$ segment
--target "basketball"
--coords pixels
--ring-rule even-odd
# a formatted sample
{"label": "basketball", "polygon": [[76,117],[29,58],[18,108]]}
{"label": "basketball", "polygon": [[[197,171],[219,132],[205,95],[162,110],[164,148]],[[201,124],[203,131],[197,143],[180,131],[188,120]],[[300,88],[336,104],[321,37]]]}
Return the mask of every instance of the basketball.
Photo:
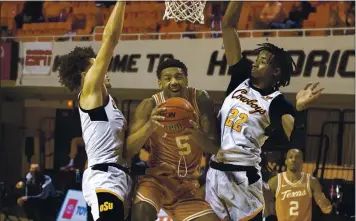
{"label": "basketball", "polygon": [[164,126],[164,128],[166,133],[178,133],[182,131],[186,128],[192,127],[190,123],[188,122],[191,120],[195,120],[196,117],[194,113],[194,109],[190,102],[182,98],[176,97],[168,99],[167,99],[165,104],[161,107],[163,107],[167,108],[165,112],[163,112],[163,116],[165,117],[165,120],[159,122]]}

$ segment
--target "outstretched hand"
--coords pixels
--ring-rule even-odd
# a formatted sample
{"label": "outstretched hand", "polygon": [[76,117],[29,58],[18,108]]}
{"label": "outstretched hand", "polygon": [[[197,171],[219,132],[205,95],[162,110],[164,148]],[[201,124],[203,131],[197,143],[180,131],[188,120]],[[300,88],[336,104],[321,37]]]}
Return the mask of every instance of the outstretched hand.
{"label": "outstretched hand", "polygon": [[326,88],[318,88],[319,82],[314,82],[316,83],[310,82],[312,83],[308,83],[303,90],[300,90],[296,96],[296,108],[299,112],[300,111],[305,109],[322,94],[320,93]]}

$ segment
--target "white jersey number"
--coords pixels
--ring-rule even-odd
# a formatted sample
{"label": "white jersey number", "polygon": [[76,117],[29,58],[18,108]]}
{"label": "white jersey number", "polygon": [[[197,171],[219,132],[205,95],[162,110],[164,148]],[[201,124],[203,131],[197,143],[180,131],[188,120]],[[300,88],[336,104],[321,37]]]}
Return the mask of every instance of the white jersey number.
{"label": "white jersey number", "polygon": [[225,123],[225,126],[230,127],[232,127],[235,131],[240,132],[241,132],[242,128],[241,124],[245,123],[248,119],[248,115],[244,113],[240,113],[239,115],[239,110],[237,109],[232,109]]}
{"label": "white jersey number", "polygon": [[290,202],[290,206],[289,213],[290,211],[290,216],[298,216],[299,214],[299,212],[297,210],[299,209],[299,205],[298,201],[292,201]]}
{"label": "white jersey number", "polygon": [[189,138],[189,136],[179,136],[177,137],[176,138],[176,143],[178,148],[178,152],[180,156],[185,156],[191,153],[191,147],[189,143],[188,144]]}

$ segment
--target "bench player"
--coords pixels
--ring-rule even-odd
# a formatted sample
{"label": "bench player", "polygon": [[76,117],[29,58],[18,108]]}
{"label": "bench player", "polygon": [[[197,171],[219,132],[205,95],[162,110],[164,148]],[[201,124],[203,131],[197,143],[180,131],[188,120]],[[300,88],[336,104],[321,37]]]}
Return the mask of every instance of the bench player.
{"label": "bench player", "polygon": [[[129,129],[129,136],[127,139],[127,150],[133,154],[137,154],[143,146],[147,143],[150,149],[149,166],[154,167],[164,163],[168,164],[172,166],[172,171],[164,176],[155,176],[150,173],[140,178],[137,185],[137,190],[132,212],[132,221],[155,221],[161,208],[174,220],[185,221],[197,220],[205,221],[218,220],[209,204],[202,199],[198,197],[196,193],[199,187],[198,179],[200,174],[200,166],[203,153],[202,147],[208,142],[216,142],[215,135],[215,127],[214,104],[206,92],[188,87],[187,70],[186,66],[178,60],[172,59],[168,59],[159,65],[157,71],[158,82],[159,86],[162,91],[142,101],[137,108]],[[189,133],[183,136],[168,134],[165,133],[159,121],[165,119],[160,114],[166,110],[162,106],[167,99],[173,97],[180,97],[184,98],[190,102],[199,116],[202,129],[207,135],[208,138],[198,145],[194,140],[190,140]]]}
{"label": "bench player", "polygon": [[[230,1],[223,20],[223,39],[227,62],[230,66],[231,82],[229,86],[230,91],[221,108],[219,115],[221,122],[221,148],[204,146],[204,148],[217,150],[210,163],[210,168],[207,174],[206,187],[206,198],[220,219],[229,220],[262,220],[262,212],[264,205],[261,176],[259,163],[261,162],[261,147],[271,132],[278,131],[273,128],[281,128],[284,136],[291,138],[297,130],[292,129],[297,125],[298,120],[294,118],[295,114],[293,106],[288,103],[278,89],[289,84],[291,75],[295,65],[290,55],[282,49],[272,44],[263,44],[256,51],[258,55],[257,59],[253,64],[241,55],[241,46],[236,30],[236,26],[243,2]],[[302,110],[319,96],[322,90],[316,90],[317,84],[309,84],[297,94],[297,103],[296,107],[298,111]],[[192,134],[198,140],[203,140],[202,135],[197,132]]]}
{"label": "bench player", "polygon": [[95,54],[92,48],[83,48],[77,47],[62,59],[59,73],[61,83],[72,90],[80,89],[79,100],[79,109],[83,138],[88,159],[88,167],[85,171],[83,177],[83,194],[88,205],[94,220],[124,220],[124,202],[129,194],[131,186],[131,179],[129,175],[123,155],[123,148],[126,124],[126,120],[107,90],[110,85],[107,75],[107,70],[115,48],[118,43],[123,27],[125,6],[125,2],[117,2],[104,29],[102,44],[95,59]]}
{"label": "bench player", "polygon": [[280,173],[269,180],[268,183],[276,202],[276,212],[278,221],[312,221],[312,196],[323,213],[329,214],[332,210],[332,206],[329,200],[327,199],[322,191],[322,188],[318,180],[310,175],[302,172],[303,162],[303,155],[301,151],[297,149],[292,149],[287,152],[287,156],[285,162],[287,168],[286,172]]}

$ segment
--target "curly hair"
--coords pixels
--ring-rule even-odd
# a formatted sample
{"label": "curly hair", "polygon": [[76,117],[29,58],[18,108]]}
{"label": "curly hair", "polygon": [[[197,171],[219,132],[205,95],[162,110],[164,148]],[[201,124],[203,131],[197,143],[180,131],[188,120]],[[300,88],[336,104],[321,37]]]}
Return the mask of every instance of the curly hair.
{"label": "curly hair", "polygon": [[271,53],[272,55],[271,63],[274,67],[279,68],[280,68],[281,74],[278,79],[275,86],[274,86],[277,91],[281,86],[284,87],[289,85],[291,77],[294,71],[296,66],[295,63],[289,53],[282,48],[280,48],[270,43],[264,43],[262,44],[258,44],[260,47],[255,50],[256,53],[260,53],[262,51],[267,51]]}
{"label": "curly hair", "polygon": [[81,85],[82,72],[86,72],[91,60],[89,59],[97,57],[95,53],[91,47],[75,47],[75,49],[69,53],[61,57],[59,69],[59,81],[63,86],[67,87],[71,91],[79,89]]}
{"label": "curly hair", "polygon": [[174,67],[180,68],[182,69],[185,76],[189,75],[188,74],[188,70],[185,64],[179,60],[175,59],[167,59],[159,64],[157,68],[156,74],[158,79],[161,79],[161,75],[163,70],[167,68]]}

